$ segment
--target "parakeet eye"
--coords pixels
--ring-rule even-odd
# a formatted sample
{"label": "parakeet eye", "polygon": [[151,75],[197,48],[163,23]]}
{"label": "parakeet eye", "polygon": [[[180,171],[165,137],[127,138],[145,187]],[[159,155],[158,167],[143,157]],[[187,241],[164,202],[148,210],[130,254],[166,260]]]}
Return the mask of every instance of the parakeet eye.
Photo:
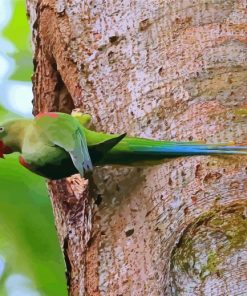
{"label": "parakeet eye", "polygon": [[0,127],[0,133],[4,132],[4,127]]}

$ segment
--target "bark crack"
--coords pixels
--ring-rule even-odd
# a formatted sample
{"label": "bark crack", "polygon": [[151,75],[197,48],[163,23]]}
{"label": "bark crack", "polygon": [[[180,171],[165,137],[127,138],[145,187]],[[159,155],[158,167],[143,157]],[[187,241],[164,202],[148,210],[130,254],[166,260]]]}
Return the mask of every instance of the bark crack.
{"label": "bark crack", "polygon": [[64,258],[66,266],[66,271],[65,273],[67,281],[67,285],[68,291],[71,286],[71,276],[72,266],[69,258],[68,249],[69,235],[67,235],[64,239],[63,248]]}

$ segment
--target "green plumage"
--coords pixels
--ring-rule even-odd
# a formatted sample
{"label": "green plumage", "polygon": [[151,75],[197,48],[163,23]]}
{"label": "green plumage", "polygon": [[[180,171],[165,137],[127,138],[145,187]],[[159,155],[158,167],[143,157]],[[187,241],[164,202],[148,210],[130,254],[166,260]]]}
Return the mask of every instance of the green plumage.
{"label": "green plumage", "polygon": [[172,157],[196,155],[229,154],[247,154],[247,147],[230,144],[213,144],[209,145],[205,144],[188,142],[175,142],[159,141],[137,138],[129,138],[124,135],[112,135],[95,132],[86,128],[90,118],[86,115],[76,114],[73,116],[61,113],[44,113],[39,115],[34,119],[29,120],[19,119],[0,125],[0,155],[17,151],[21,153],[20,163],[37,174],[52,179],[58,179],[66,177],[79,172],[83,177],[83,173],[91,170],[92,166],[111,165],[147,165],[159,163]]}

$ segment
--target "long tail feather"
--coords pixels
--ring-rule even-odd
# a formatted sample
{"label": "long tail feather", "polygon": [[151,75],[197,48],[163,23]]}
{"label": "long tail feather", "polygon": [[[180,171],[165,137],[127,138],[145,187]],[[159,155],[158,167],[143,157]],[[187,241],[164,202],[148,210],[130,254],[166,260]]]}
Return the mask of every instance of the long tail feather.
{"label": "long tail feather", "polygon": [[[88,131],[86,134],[90,155],[93,161],[94,165],[108,165],[106,164],[115,165],[149,165],[161,163],[166,159],[182,156],[207,155],[230,155],[232,154],[247,155],[247,143],[241,144],[235,144],[234,142],[213,144],[208,144],[201,142],[179,142],[159,141],[148,139],[127,137],[116,135],[110,135]],[[106,141],[113,138],[119,139],[111,149],[107,151],[103,151],[104,153],[100,155],[94,151],[94,146]]]}
{"label": "long tail feather", "polygon": [[129,141],[129,147],[132,152],[144,153],[152,155],[156,154],[157,155],[159,154],[165,157],[181,156],[202,155],[228,154],[234,154],[247,155],[247,146],[241,145],[235,145],[235,143],[226,143],[212,144],[208,144],[185,142],[173,142],[155,141],[149,142],[151,141],[143,141],[140,139],[141,141],[136,140],[136,143]]}

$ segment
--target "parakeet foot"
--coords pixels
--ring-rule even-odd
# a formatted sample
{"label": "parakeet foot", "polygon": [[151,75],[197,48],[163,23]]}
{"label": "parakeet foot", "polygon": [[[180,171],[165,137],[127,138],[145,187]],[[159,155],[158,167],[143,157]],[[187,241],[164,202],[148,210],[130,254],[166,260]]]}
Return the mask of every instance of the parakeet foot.
{"label": "parakeet foot", "polygon": [[71,114],[74,117],[85,127],[88,128],[90,124],[92,119],[91,115],[83,113],[82,113],[80,109],[74,109]]}

